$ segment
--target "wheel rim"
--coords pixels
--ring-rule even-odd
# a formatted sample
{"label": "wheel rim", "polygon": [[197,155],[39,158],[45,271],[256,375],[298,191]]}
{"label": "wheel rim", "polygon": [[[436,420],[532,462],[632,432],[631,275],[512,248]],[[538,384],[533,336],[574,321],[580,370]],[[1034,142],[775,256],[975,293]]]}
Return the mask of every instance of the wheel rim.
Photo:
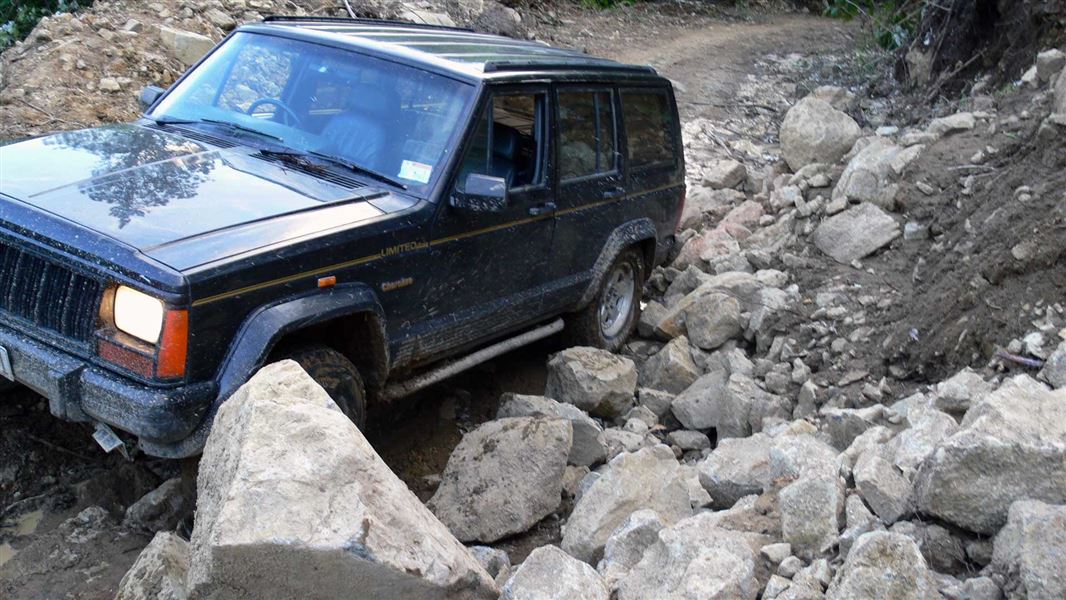
{"label": "wheel rim", "polygon": [[601,331],[605,338],[612,338],[621,333],[626,326],[631,312],[636,284],[633,267],[627,263],[623,263],[616,266],[609,274],[603,292],[600,305],[599,316]]}

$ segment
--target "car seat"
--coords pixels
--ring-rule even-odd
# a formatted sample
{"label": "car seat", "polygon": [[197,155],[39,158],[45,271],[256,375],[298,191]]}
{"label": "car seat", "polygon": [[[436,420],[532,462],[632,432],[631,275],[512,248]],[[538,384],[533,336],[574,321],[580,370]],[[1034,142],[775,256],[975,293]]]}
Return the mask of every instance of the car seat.
{"label": "car seat", "polygon": [[394,93],[376,86],[362,85],[352,89],[347,109],[332,118],[323,131],[322,136],[326,142],[327,151],[347,158],[360,165],[388,174],[394,173],[396,169],[393,153],[389,151],[390,131],[398,109],[398,102]]}

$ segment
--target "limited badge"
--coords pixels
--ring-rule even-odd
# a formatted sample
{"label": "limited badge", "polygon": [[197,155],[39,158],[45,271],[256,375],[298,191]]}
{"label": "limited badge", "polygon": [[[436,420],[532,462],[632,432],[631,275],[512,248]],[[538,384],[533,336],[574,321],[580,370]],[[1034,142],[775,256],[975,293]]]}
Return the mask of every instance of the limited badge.
{"label": "limited badge", "polygon": [[429,165],[413,161],[403,160],[398,177],[404,179],[421,183],[428,183],[432,173],[433,167]]}

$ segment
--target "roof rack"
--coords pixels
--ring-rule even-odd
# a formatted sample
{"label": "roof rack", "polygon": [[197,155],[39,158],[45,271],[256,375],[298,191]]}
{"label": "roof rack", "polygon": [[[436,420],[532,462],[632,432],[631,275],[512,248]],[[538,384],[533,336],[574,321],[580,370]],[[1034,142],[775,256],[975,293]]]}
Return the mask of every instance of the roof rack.
{"label": "roof rack", "polygon": [[263,22],[329,23],[340,23],[374,25],[392,26],[466,32],[474,32],[469,28],[431,24],[415,23],[395,20],[348,17],[314,16],[298,16],[270,15],[263,18]]}
{"label": "roof rack", "polygon": [[657,74],[656,70],[650,66],[632,65],[620,63],[602,62],[592,62],[583,64],[576,62],[547,62],[536,60],[520,61],[490,61],[485,63],[483,69],[485,73],[497,72],[531,70],[559,70],[582,69],[595,69]]}

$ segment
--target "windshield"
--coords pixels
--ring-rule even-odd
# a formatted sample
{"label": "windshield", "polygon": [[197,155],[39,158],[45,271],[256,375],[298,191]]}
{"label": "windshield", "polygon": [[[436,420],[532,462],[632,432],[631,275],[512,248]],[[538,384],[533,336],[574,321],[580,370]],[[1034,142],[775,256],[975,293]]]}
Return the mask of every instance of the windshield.
{"label": "windshield", "polygon": [[449,143],[474,92],[473,86],[439,75],[354,52],[278,37],[242,32],[235,35],[176,86],[148,116],[157,120],[222,123],[263,134],[263,141],[301,152],[330,156],[401,182],[415,193],[425,193],[448,153]]}

